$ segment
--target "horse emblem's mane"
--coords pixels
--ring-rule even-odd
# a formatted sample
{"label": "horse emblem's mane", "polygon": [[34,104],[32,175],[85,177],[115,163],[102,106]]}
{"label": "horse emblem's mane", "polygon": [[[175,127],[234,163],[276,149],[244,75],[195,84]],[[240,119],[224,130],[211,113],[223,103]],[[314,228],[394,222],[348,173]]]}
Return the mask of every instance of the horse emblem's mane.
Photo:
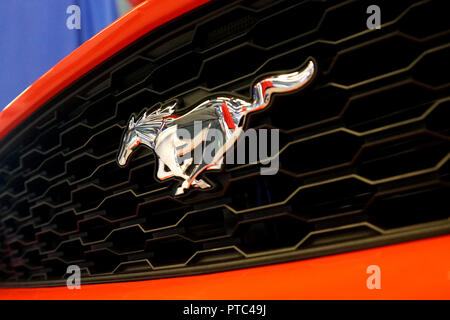
{"label": "horse emblem's mane", "polygon": [[166,118],[169,117],[174,113],[174,109],[176,102],[170,106],[163,108],[161,107],[150,113],[145,112],[137,121],[133,123],[133,129],[145,133],[148,129],[152,129],[159,128],[163,122],[169,120],[170,123],[170,120]]}

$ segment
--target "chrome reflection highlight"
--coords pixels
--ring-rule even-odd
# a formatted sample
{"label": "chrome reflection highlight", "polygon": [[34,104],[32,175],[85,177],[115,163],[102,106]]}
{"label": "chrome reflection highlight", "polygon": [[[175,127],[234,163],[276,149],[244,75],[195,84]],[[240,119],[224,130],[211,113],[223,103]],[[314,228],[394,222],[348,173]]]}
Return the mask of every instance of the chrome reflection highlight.
{"label": "chrome reflection highlight", "polygon": [[[268,77],[256,83],[253,87],[252,93],[253,101],[249,102],[235,97],[219,97],[202,102],[191,111],[180,117],[174,115],[176,103],[168,107],[158,109],[150,114],[144,113],[137,121],[132,117],[124,134],[117,160],[120,166],[125,166],[130,156],[140,143],[152,149],[158,157],[158,165],[157,178],[163,180],[175,176],[183,179],[183,183],[176,191],[176,195],[183,194],[185,189],[189,189],[191,185],[203,189],[210,188],[209,184],[203,180],[197,178],[202,171],[222,168],[223,156],[236,141],[242,132],[245,116],[250,113],[267,107],[273,93],[283,93],[301,89],[313,78],[316,68],[313,60],[308,60],[305,67],[300,71]],[[191,157],[180,162],[180,157],[192,150],[204,142],[208,131],[214,127],[221,130],[226,139],[211,163],[202,162],[194,163]],[[205,124],[197,135],[188,141],[184,139],[180,139],[177,130],[181,128],[193,128],[197,120]],[[170,170],[165,170],[166,165]]]}

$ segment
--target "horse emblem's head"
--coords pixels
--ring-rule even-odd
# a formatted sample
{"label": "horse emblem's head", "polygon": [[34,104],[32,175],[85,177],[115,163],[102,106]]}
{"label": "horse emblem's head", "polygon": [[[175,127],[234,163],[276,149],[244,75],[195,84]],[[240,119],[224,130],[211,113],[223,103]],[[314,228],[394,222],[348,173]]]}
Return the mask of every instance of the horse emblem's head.
{"label": "horse emblem's head", "polygon": [[171,121],[170,116],[173,112],[174,105],[164,108],[165,109],[160,108],[149,114],[146,112],[136,121],[133,115],[129,121],[127,128],[124,133],[120,147],[117,159],[120,166],[125,166],[130,156],[137,147],[142,144],[154,149],[155,145],[155,140],[163,127],[163,124]]}
{"label": "horse emblem's head", "polygon": [[120,166],[125,166],[128,159],[131,154],[134,150],[141,142],[135,128],[136,126],[135,120],[133,115],[128,124],[128,127],[123,137],[118,157],[118,162]]}

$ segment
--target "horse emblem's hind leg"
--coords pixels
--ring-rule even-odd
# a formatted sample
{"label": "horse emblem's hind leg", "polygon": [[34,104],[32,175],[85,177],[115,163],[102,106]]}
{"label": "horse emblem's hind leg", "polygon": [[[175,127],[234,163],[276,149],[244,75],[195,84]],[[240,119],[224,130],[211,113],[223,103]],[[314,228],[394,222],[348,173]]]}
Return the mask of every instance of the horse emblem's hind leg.
{"label": "horse emblem's hind leg", "polygon": [[[212,170],[221,168],[224,161],[224,156],[226,152],[236,141],[239,136],[242,132],[243,128],[236,128],[230,137],[229,137],[218,151],[211,162],[209,163],[203,161],[201,164],[196,166],[190,175],[176,191],[176,195],[184,193],[184,189],[188,189],[191,185],[199,187],[203,189],[212,187],[202,179],[197,180],[196,177],[202,172],[206,170]],[[204,159],[204,157],[201,158]]]}
{"label": "horse emblem's hind leg", "polygon": [[190,189],[188,188],[192,185],[198,187],[202,189],[206,189],[211,187],[211,185],[206,182],[202,179],[196,180],[197,179],[190,180],[189,178],[185,180],[179,188],[177,188],[175,195],[178,195],[183,194],[185,189]]}

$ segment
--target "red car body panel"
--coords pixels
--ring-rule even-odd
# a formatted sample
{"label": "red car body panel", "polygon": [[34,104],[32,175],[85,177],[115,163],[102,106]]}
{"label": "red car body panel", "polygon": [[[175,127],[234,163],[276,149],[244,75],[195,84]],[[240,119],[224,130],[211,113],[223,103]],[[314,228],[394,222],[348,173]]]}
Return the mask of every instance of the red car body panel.
{"label": "red car body panel", "polygon": [[[202,275],[143,281],[88,285],[81,286],[81,290],[70,290],[66,287],[17,289],[0,289],[0,299],[397,299],[450,299],[450,235],[433,238],[295,262]],[[142,3],[74,51],[41,77],[13,101],[0,114],[0,139],[56,94],[86,73],[140,37],[157,27],[209,1],[207,0],[150,0]],[[381,270],[381,289],[368,290],[366,283],[369,275],[366,268],[371,265],[378,265]]]}
{"label": "red car body panel", "polygon": [[[0,289],[0,299],[206,299],[379,299],[450,299],[450,235],[433,238],[318,258],[294,262],[203,275],[154,280],[92,285],[81,285],[81,290],[70,290],[66,287],[17,289]],[[371,276],[367,272],[367,266],[376,265],[380,267],[381,289],[367,289],[367,279]]]}

